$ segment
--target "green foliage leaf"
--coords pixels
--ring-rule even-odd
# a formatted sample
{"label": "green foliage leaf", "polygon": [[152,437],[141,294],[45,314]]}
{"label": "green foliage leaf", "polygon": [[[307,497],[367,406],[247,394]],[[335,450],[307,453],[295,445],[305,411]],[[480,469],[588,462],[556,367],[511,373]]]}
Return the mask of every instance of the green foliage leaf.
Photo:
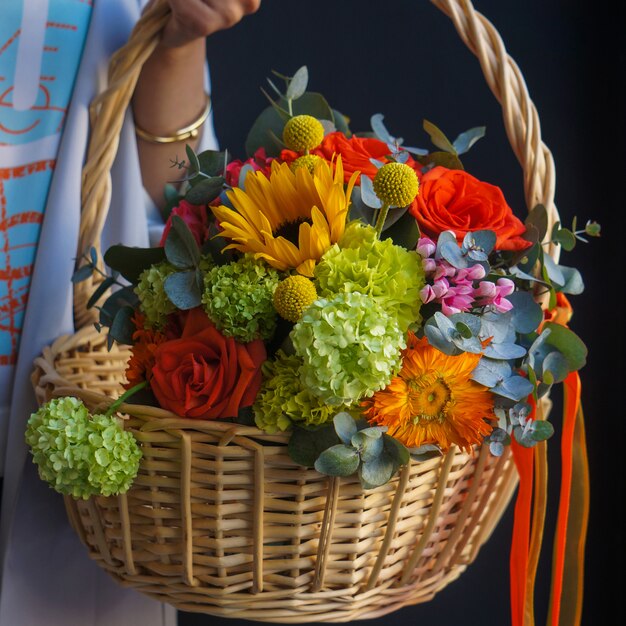
{"label": "green foliage leaf", "polygon": [[563,283],[559,290],[567,294],[576,295],[583,293],[585,287],[582,277],[579,271],[575,268],[560,265],[559,268],[563,277]]}
{"label": "green foliage leaf", "polygon": [[406,210],[399,219],[391,226],[383,230],[381,239],[386,239],[390,238],[394,244],[402,247],[408,250],[415,250],[418,241],[420,237],[420,232],[418,224],[415,218]]}
{"label": "green foliage leaf", "polygon": [[[254,123],[247,137],[245,147],[248,156],[252,157],[258,148],[264,147],[268,156],[278,157],[284,146],[280,140],[285,123],[285,119],[271,106],[263,111]],[[314,92],[305,92],[302,96],[293,102],[293,115],[305,114],[310,115],[320,120],[329,120],[335,122],[333,112],[328,103],[321,94]],[[277,103],[283,108],[288,104],[284,98]]]}
{"label": "green foliage leaf", "polygon": [[585,227],[585,232],[588,236],[595,237],[601,237],[601,225],[594,221],[588,221]]}
{"label": "green foliage leaf", "polygon": [[527,229],[523,236],[527,240],[535,243],[542,242],[547,232],[548,224],[548,218],[546,209],[544,205],[538,204],[531,209],[524,223]]}
{"label": "green foliage leaf", "polygon": [[383,434],[382,439],[385,453],[388,454],[394,463],[394,474],[400,466],[407,465],[410,461],[410,454],[408,449],[398,440],[386,434]]}
{"label": "green foliage leaf", "polygon": [[172,227],[169,232],[165,242],[165,254],[169,262],[176,267],[182,269],[187,269],[193,267],[197,267],[201,257],[201,252],[195,239],[188,226],[180,217],[175,215],[172,219]]}
{"label": "green foliage leaf", "polygon": [[190,271],[178,272],[169,275],[164,282],[164,288],[167,295],[171,302],[178,308],[182,310],[188,310],[196,307],[200,305],[202,292],[201,287],[198,283],[197,273],[194,269]]}
{"label": "green foliage leaf", "polygon": [[332,476],[349,476],[356,472],[360,462],[359,454],[356,450],[343,444],[338,444],[323,451],[315,462],[314,467],[320,473]]}
{"label": "green foliage leaf", "polygon": [[105,263],[112,269],[117,271],[130,282],[134,284],[138,282],[140,274],[151,266],[161,262],[166,259],[164,248],[160,247],[150,248],[145,248],[131,247],[120,245],[113,245],[105,252],[104,259]]}
{"label": "green foliage leaf", "polygon": [[549,439],[554,433],[554,429],[553,425],[549,422],[544,420],[536,420],[531,423],[530,429],[530,435],[533,440],[537,442],[543,441]]}
{"label": "green foliage leaf", "polygon": [[227,151],[207,150],[197,155],[201,172],[209,176],[214,177],[220,176],[224,171],[227,158]]}
{"label": "green foliage leaf", "polygon": [[458,154],[454,146],[442,131],[434,124],[424,119],[423,124],[424,130],[428,133],[433,144],[441,150],[447,153],[454,155]]}
{"label": "green foliage leaf", "polygon": [[564,250],[569,251],[573,250],[576,244],[576,238],[573,232],[568,229],[560,227],[560,222],[557,222],[554,226],[552,232],[552,240],[553,242],[561,245]]}
{"label": "green foliage leaf", "polygon": [[453,142],[453,147],[458,155],[464,154],[481,138],[485,136],[487,127],[481,126],[472,128],[460,134]]}
{"label": "green foliage leaf", "polygon": [[185,148],[187,156],[189,163],[189,175],[197,174],[200,170],[200,164],[197,155],[193,149],[190,145],[186,145]]}
{"label": "green foliage leaf", "polygon": [[455,154],[444,151],[435,151],[437,152],[432,152],[423,157],[418,157],[418,161],[425,165],[442,166],[450,169],[461,170],[465,169],[459,158]]}
{"label": "green foliage leaf", "polygon": [[196,205],[207,205],[220,195],[224,187],[225,179],[221,176],[208,178],[204,177],[197,177],[198,182],[191,186],[185,195],[185,199],[190,203]]}
{"label": "green foliage leaf", "polygon": [[586,363],[587,349],[584,343],[571,329],[556,323],[550,322],[545,325],[545,329],[550,330],[550,333],[545,340],[547,344],[557,349],[565,358],[571,371],[575,371],[581,369]]}
{"label": "green foliage leaf", "polygon": [[305,429],[294,425],[292,434],[288,443],[288,451],[289,455],[294,462],[304,467],[313,467],[317,459],[323,451],[339,443],[340,440],[332,424],[328,424],[313,430]]}

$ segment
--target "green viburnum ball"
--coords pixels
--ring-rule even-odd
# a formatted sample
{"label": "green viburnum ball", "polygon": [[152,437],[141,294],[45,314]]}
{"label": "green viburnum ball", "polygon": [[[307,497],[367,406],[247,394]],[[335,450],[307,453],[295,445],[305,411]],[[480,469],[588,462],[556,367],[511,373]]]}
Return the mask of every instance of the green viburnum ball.
{"label": "green viburnum ball", "polygon": [[259,339],[268,339],[273,335],[276,325],[276,313],[273,303],[273,293],[280,280],[280,275],[276,270],[265,264],[256,260],[249,254],[232,263],[213,267],[205,275],[205,287],[202,299],[206,313],[220,331],[226,336],[232,337],[244,343]]}
{"label": "green viburnum ball", "polygon": [[408,250],[396,245],[389,239],[379,240],[374,228],[357,222],[349,224],[341,240],[326,252],[316,267],[314,273],[320,296],[328,298],[341,291],[355,292],[369,295],[388,313],[396,316],[400,328],[404,333],[411,324],[419,323],[421,304],[420,291],[426,283],[421,258],[417,252]]}
{"label": "green viburnum ball", "polygon": [[297,355],[302,358],[301,377],[304,384],[312,393],[325,402],[334,406],[349,405],[387,386],[393,376],[399,371],[401,363],[401,352],[406,346],[404,336],[394,315],[389,315],[382,305],[368,294],[341,292],[329,299],[322,298],[313,303],[305,312],[290,334]]}
{"label": "green viburnum ball", "polygon": [[302,363],[302,358],[294,355],[286,355],[283,351],[278,350],[274,361],[268,361],[263,364],[263,383],[253,408],[257,427],[271,434],[289,429],[294,421],[310,425],[320,425],[332,419],[335,413],[333,409],[322,402],[309,391],[303,384],[300,377],[300,370]]}
{"label": "green viburnum ball", "polygon": [[93,495],[114,495],[127,492],[138,472],[141,451],[133,435],[123,430],[116,418],[103,415],[90,416],[89,411],[79,399],[69,397],[50,400],[29,418],[26,433],[26,441],[30,447],[34,462],[38,465],[40,477],[60,493],[86,499]]}
{"label": "green viburnum ball", "polygon": [[147,322],[153,327],[160,328],[165,324],[167,316],[175,311],[176,307],[169,299],[165,291],[164,283],[167,277],[177,271],[175,267],[165,260],[148,268],[140,274],[139,281],[135,288],[135,292],[139,298],[141,311],[145,314]]}

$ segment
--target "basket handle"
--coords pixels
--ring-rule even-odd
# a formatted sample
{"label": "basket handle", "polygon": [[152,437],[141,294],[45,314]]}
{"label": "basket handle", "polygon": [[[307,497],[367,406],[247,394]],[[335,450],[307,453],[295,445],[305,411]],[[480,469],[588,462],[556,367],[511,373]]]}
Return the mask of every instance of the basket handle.
{"label": "basket handle", "polygon": [[[451,19],[464,43],[479,60],[486,81],[502,108],[505,128],[510,144],[523,170],[525,199],[528,210],[540,202],[547,208],[549,231],[559,217],[554,201],[555,185],[555,172],[552,154],[542,140],[538,113],[530,97],[522,74],[514,60],[509,56],[495,27],[481,14],[475,10],[470,0],[430,0],[433,4]],[[155,0],[138,21],[126,45],[116,52],[109,64],[109,87],[90,105],[91,136],[82,178],[82,207],[78,249],[78,258],[93,246],[100,252],[100,237],[109,207],[111,191],[110,170],[117,151],[122,123],[142,67],[158,43],[161,32],[167,22],[170,12],[168,0]],[[95,311],[84,308],[95,286],[91,279],[74,285],[74,312],[77,329],[93,322]],[[553,258],[558,259],[558,246],[550,245],[548,252]]]}

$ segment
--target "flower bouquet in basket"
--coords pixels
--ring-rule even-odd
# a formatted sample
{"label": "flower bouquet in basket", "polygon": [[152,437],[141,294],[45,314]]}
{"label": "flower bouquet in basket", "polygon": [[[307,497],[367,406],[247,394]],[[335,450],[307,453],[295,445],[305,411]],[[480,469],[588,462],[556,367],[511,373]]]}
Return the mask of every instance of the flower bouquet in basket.
{"label": "flower bouquet in basket", "polygon": [[[205,434],[190,444],[188,455],[216,445],[225,447],[240,436],[256,437],[255,450],[278,452],[280,464],[305,480],[331,478],[329,492],[315,491],[337,504],[339,480],[360,481],[359,499],[399,478],[406,492],[420,466],[450,472],[456,459],[492,468],[491,478],[473,486],[475,497],[452,531],[459,557],[484,507],[499,484],[491,458],[502,456],[512,444],[526,495],[530,449],[550,438],[554,429],[540,409],[554,383],[574,388],[574,373],[585,364],[586,346],[567,325],[572,311],[566,296],[584,290],[578,270],[556,263],[555,249],[571,250],[577,241],[600,235],[597,223],[569,227],[551,221],[544,205],[534,206],[524,221],[515,216],[498,187],[479,180],[465,170],[460,159],[485,133],[484,127],[471,128],[452,141],[430,121],[422,124],[435,149],[410,148],[388,131],[380,114],[371,116],[371,131],[352,133],[346,117],[330,107],[322,95],[307,91],[307,70],[303,67],[280,88],[268,81],[276,95],[248,133],[248,160],[231,160],[228,152],[187,150],[186,159],[175,163],[183,185],[165,189],[169,214],[159,247],[143,249],[115,245],[104,253],[105,271],[95,251],[88,253],[73,280],[101,276],[88,306],[99,310],[98,331],[108,331],[108,342],[131,346],[121,399],[94,415],[75,397],[52,399],[30,418],[27,439],[42,477],[61,493],[78,498],[124,494],[143,474],[162,477],[149,488],[166,490],[171,473],[148,448],[144,435],[162,418],[170,430],[184,424]],[[417,562],[414,547],[424,529],[411,529],[410,514],[404,513],[411,537],[368,565],[366,575],[345,578],[344,587],[364,582],[371,589],[380,571],[390,566],[401,583],[409,581]],[[321,502],[314,524],[317,539],[304,559],[315,557],[312,592],[324,587],[322,560],[332,569],[331,533],[341,514]],[[303,564],[279,567],[260,575],[257,553],[253,584],[256,594],[293,574],[296,588]],[[222,568],[232,567],[238,553],[250,554],[248,539],[263,532],[257,525],[218,549],[232,558]],[[313,535],[273,537],[270,529],[261,548],[261,562],[285,545],[305,544]],[[523,530],[516,530],[512,560],[524,582],[530,566],[523,554]],[[207,486],[192,470],[184,507],[201,502]],[[217,585],[214,574],[196,564],[188,578],[201,586]],[[306,496],[288,490],[280,494],[293,516]],[[153,419],[139,423],[128,402],[131,395]],[[224,457],[221,451],[204,469],[219,474]],[[382,519],[398,516],[402,501],[393,500]],[[201,510],[193,523],[192,535],[203,528]],[[225,531],[217,525],[209,534],[216,543]],[[191,468],[202,469],[202,462],[185,457]],[[171,451],[172,442],[164,435],[159,444]],[[212,438],[207,435],[213,422],[221,424]],[[422,542],[424,554],[441,564]],[[241,574],[241,590],[251,578]],[[181,533],[183,522],[171,523]]]}

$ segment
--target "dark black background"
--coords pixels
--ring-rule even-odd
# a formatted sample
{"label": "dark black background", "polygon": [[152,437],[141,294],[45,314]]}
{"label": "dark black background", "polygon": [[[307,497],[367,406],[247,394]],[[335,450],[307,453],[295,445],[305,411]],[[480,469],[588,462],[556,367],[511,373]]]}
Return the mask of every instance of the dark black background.
{"label": "dark black background", "polygon": [[[623,303],[624,275],[618,268],[623,259],[624,167],[624,54],[619,37],[625,32],[623,9],[610,4],[564,0],[475,0],[475,7],[493,22],[523,73],[541,118],[543,139],[555,155],[557,178],[556,202],[566,226],[576,214],[580,224],[591,218],[603,223],[603,237],[562,256],[562,262],[580,268],[587,286],[585,294],[572,298],[576,313],[571,325],[590,347],[588,363],[582,373],[592,487],[591,513],[586,556],[586,585],[583,624],[623,624],[623,479],[624,417],[622,352],[624,315]],[[464,159],[467,169],[479,178],[501,186],[517,215],[524,216],[521,170],[506,141],[499,106],[484,81],[477,61],[461,42],[450,20],[425,0],[320,0],[314,1],[264,0],[260,11],[233,28],[208,39],[216,130],[221,144],[242,157],[246,133],[265,102],[258,88],[273,68],[289,75],[305,63],[310,69],[310,89],[322,92],[334,107],[350,116],[352,130],[368,130],[371,113],[382,112],[391,133],[405,137],[407,145],[428,146],[421,119],[431,119],[452,137],[472,126],[487,125],[487,134]],[[411,624],[435,625],[494,626],[509,624],[508,559],[512,517],[511,507],[470,568],[429,603],[410,607],[369,624],[390,624],[396,620]],[[549,442],[552,503],[537,583],[537,624],[545,622],[555,501],[558,497],[560,394],[554,392],[556,436]],[[193,614],[180,614],[180,626],[249,624],[245,622]]]}

